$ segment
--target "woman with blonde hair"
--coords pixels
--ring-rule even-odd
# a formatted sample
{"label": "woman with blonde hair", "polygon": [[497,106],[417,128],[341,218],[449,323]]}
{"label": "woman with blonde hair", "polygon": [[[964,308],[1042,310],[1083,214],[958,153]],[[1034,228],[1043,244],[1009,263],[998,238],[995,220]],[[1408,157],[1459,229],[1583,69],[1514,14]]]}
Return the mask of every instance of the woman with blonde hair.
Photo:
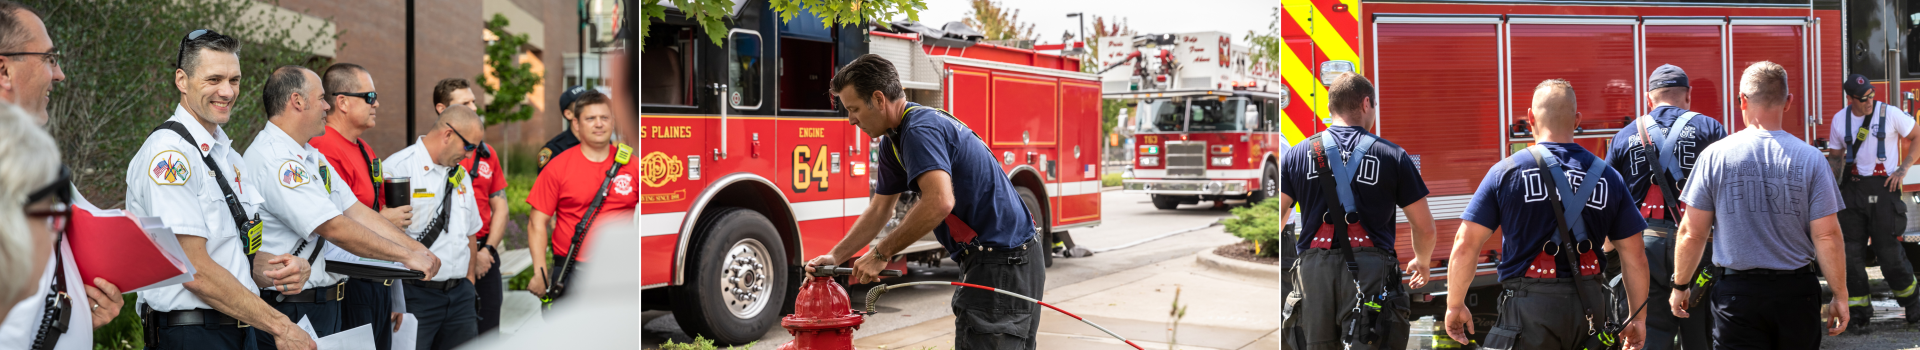
{"label": "woman with blonde hair", "polygon": [[[58,149],[52,138],[22,108],[0,102],[0,321],[0,348],[43,349],[91,349],[91,326],[93,322],[88,293],[97,290],[82,283],[69,253],[55,251],[71,217],[74,198],[69,171],[62,167]],[[102,283],[109,291],[101,297],[118,297],[118,289]],[[53,315],[53,324],[41,322]]]}

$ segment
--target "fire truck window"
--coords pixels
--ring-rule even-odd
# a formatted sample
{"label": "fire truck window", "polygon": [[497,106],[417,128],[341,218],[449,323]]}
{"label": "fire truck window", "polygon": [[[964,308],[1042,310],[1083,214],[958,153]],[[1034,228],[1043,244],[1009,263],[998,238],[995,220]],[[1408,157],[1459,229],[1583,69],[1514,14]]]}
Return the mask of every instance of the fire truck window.
{"label": "fire truck window", "polygon": [[761,103],[762,71],[763,62],[761,38],[756,32],[736,31],[730,35],[728,53],[728,67],[729,81],[728,104],[737,109],[758,109]]}
{"label": "fire truck window", "polygon": [[641,76],[642,83],[641,94],[642,104],[667,105],[692,105],[689,93],[692,71],[687,64],[693,48],[691,35],[693,32],[680,27],[655,24],[649,28],[651,32],[646,39],[642,53],[642,65],[649,68],[649,73]]}
{"label": "fire truck window", "polygon": [[1164,100],[1157,100],[1142,105],[1143,113],[1148,118],[1141,118],[1138,132],[1177,132],[1183,130],[1184,122],[1183,118],[1187,115],[1187,106],[1184,101]]}
{"label": "fire truck window", "polygon": [[1247,100],[1243,99],[1235,99],[1223,100],[1209,98],[1193,100],[1189,112],[1189,125],[1190,131],[1241,131],[1245,129],[1243,121]]}
{"label": "fire truck window", "polygon": [[1262,120],[1257,131],[1268,132],[1272,132],[1279,131],[1279,102],[1274,100],[1268,100],[1261,104],[1263,106],[1260,110],[1260,116]]}
{"label": "fire truck window", "polygon": [[1896,27],[1893,17],[1904,17],[1895,12],[1893,1],[1852,1],[1847,3],[1843,13],[1846,18],[1846,38],[1849,38],[1845,46],[1848,69],[1851,73],[1861,74],[1874,79],[1881,79],[1887,76],[1887,32],[1899,28],[1909,28],[1905,25]]}
{"label": "fire truck window", "polygon": [[1900,54],[1904,55],[1902,69],[1907,77],[1920,77],[1920,53],[1916,53],[1915,50],[1920,50],[1920,33],[1915,33],[1914,29],[1920,26],[1920,0],[1902,1],[1901,8],[1903,15],[1893,19],[1899,22],[1898,27],[1902,29],[1904,36],[1902,40],[1906,49]]}
{"label": "fire truck window", "polygon": [[777,66],[779,73],[779,96],[778,103],[781,109],[820,110],[829,110],[833,109],[830,99],[829,85],[828,81],[834,73],[834,47],[833,43],[794,38],[780,37],[780,62]]}

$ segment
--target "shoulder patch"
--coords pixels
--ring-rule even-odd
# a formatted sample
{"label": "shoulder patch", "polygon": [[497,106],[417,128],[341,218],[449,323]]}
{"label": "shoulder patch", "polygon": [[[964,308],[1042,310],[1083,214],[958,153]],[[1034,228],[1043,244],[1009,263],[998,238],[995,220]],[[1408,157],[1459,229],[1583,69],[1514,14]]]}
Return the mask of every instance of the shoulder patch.
{"label": "shoulder patch", "polygon": [[552,153],[553,153],[551,148],[542,148],[539,154],[539,162],[540,166],[546,165],[552,157]]}
{"label": "shoulder patch", "polygon": [[296,188],[310,182],[309,175],[302,164],[297,161],[288,160],[278,167],[278,181],[283,187],[290,188]]}
{"label": "shoulder patch", "polygon": [[493,172],[492,167],[489,162],[483,161],[478,162],[476,171],[479,177],[488,178],[493,178]]}
{"label": "shoulder patch", "polygon": [[158,152],[150,161],[148,176],[158,185],[169,185],[176,186],[185,185],[192,173],[187,158],[182,153],[172,150]]}

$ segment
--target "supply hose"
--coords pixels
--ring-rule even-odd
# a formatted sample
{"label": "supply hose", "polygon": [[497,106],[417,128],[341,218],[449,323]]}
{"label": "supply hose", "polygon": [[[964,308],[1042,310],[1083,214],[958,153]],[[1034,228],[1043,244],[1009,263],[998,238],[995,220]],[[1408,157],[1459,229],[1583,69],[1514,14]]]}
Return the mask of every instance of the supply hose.
{"label": "supply hose", "polygon": [[877,301],[880,296],[890,290],[903,287],[919,285],[948,285],[986,290],[1015,297],[1047,307],[1087,324],[1139,350],[1145,349],[1130,340],[1092,322],[1053,305],[1015,293],[990,287],[960,282],[936,281],[924,281],[922,282],[910,282],[891,285],[879,285],[869,290],[866,297],[866,314],[876,314]]}

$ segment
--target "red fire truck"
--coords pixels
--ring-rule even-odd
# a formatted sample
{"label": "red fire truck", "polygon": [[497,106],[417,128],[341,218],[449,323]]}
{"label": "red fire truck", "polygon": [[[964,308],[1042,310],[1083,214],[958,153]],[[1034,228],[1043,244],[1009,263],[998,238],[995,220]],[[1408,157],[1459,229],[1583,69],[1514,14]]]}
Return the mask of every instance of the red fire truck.
{"label": "red fire truck", "polygon": [[[642,308],[671,310],[685,331],[727,344],[756,340],[789,311],[804,260],[828,253],[869,205],[872,142],[832,106],[828,82],[838,68],[866,53],[880,54],[896,65],[910,101],[948,110],[986,140],[1056,251],[1072,248],[1066,231],[1100,224],[1099,161],[1100,94],[1097,76],[1082,72],[1076,58],[988,44],[959,35],[873,32],[849,26],[823,27],[819,18],[805,12],[783,23],[765,1],[745,1],[736,6],[726,37],[717,44],[681,11],[669,8],[667,18],[650,23],[642,52],[641,161],[644,170],[641,208]],[[904,268],[907,261],[937,264],[947,253],[928,237],[902,253],[894,268]]]}
{"label": "red fire truck", "polygon": [[[1861,64],[1849,64],[1842,44],[1867,38],[1849,39],[1839,2],[1820,1],[1785,4],[1714,1],[1633,2],[1578,1],[1423,1],[1286,0],[1282,11],[1282,73],[1291,99],[1280,128],[1291,145],[1326,128],[1326,81],[1338,72],[1354,72],[1370,78],[1379,91],[1375,133],[1400,144],[1420,165],[1441,242],[1452,242],[1467,202],[1490,166],[1533,142],[1525,119],[1533,87],[1544,79],[1561,78],[1573,83],[1583,116],[1576,142],[1603,155],[1616,131],[1647,111],[1643,93],[1646,74],[1662,64],[1676,64],[1687,71],[1693,86],[1692,109],[1715,118],[1735,131],[1744,128],[1734,98],[1741,70],[1756,61],[1771,61],[1787,67],[1792,104],[1785,127],[1794,135],[1817,143],[1827,134],[1827,119],[1843,105],[1839,80]],[[1493,275],[1500,245],[1496,236],[1479,255],[1470,303],[1483,330],[1490,325],[1498,286]],[[1444,312],[1445,276],[1451,245],[1441,244],[1433,254],[1434,282],[1414,292],[1416,315],[1439,315]],[[1408,227],[1402,217],[1398,250],[1403,260],[1412,258]],[[1879,35],[1869,27],[1852,35]]]}
{"label": "red fire truck", "polygon": [[1165,210],[1209,200],[1223,207],[1226,199],[1244,199],[1253,204],[1278,195],[1279,94],[1275,92],[1277,73],[1252,62],[1245,47],[1233,45],[1231,35],[1217,32],[1105,37],[1101,41],[1103,59],[1110,62],[1101,75],[1103,97],[1133,101],[1134,161],[1128,177],[1122,181],[1125,193],[1148,194],[1156,208]]}

